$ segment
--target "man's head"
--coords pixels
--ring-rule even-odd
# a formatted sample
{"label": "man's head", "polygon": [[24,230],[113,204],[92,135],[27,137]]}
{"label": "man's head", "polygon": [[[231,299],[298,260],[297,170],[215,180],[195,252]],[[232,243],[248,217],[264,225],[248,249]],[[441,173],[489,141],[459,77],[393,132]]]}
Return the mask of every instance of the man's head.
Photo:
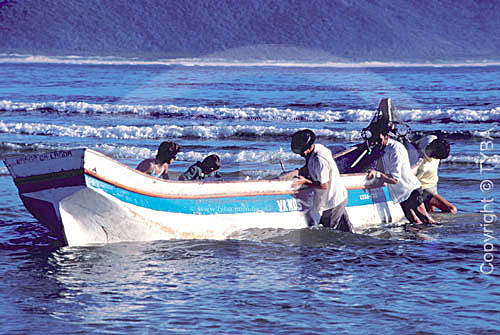
{"label": "man's head", "polygon": [[437,159],[445,159],[449,157],[450,151],[450,145],[446,140],[442,139],[436,139],[430,143],[426,148],[426,153],[429,157]]}
{"label": "man's head", "polygon": [[166,163],[170,164],[171,163],[175,160],[177,154],[180,150],[180,146],[177,143],[173,142],[168,142],[166,141],[161,143],[159,147],[157,152],[156,159],[160,164]]}
{"label": "man's head", "polygon": [[202,161],[201,165],[202,171],[206,174],[208,174],[217,170],[221,167],[221,164],[219,156],[215,154],[213,154],[208,156]]}
{"label": "man's head", "polygon": [[384,148],[387,144],[389,137],[389,133],[392,129],[392,126],[383,121],[379,121],[371,125],[370,130],[372,134],[371,141],[381,148]]}
{"label": "man's head", "polygon": [[304,157],[309,154],[314,144],[315,140],[315,135],[313,131],[309,129],[303,129],[293,134],[291,142],[291,150],[295,153],[300,155]]}

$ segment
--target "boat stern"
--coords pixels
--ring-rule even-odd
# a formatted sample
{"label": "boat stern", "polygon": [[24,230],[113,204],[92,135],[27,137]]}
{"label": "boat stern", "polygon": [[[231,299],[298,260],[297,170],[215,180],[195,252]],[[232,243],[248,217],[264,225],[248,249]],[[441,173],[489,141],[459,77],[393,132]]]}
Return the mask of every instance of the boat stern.
{"label": "boat stern", "polygon": [[9,171],[18,190],[21,200],[29,212],[41,223],[48,228],[62,240],[65,241],[65,236],[59,209],[59,205],[62,200],[85,186],[85,180],[83,164],[84,161],[85,149],[74,149],[12,157],[6,158],[4,162]]}

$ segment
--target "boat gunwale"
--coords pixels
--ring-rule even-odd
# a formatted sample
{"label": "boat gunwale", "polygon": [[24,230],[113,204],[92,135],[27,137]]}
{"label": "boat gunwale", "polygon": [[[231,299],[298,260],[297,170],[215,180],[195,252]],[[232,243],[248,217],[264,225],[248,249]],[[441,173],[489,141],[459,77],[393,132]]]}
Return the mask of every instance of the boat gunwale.
{"label": "boat gunwale", "polygon": [[[216,193],[211,193],[200,195],[174,194],[168,194],[146,191],[133,187],[122,184],[100,175],[92,171],[85,169],[86,174],[108,184],[134,193],[159,198],[182,199],[198,199],[219,198],[242,197],[261,196],[284,195],[292,195],[297,194],[306,189],[304,188],[285,191],[275,191],[253,192]],[[348,190],[370,189],[377,188],[381,188],[387,185],[383,184],[375,184],[371,185],[368,185],[356,187],[347,187]],[[218,181],[214,182],[206,182],[213,184],[220,184],[247,183],[253,181]],[[170,183],[173,181],[165,180],[157,180],[166,183]]]}
{"label": "boat gunwale", "polygon": [[[190,192],[184,193],[174,193],[170,194],[166,193],[151,191],[128,185],[118,182],[112,178],[99,174],[95,169],[82,167],[84,168],[78,169],[61,171],[15,178],[16,184],[21,184],[33,182],[39,182],[42,176],[44,182],[53,179],[49,177],[59,178],[61,174],[69,174],[82,173],[91,176],[108,184],[134,193],[159,198],[184,199],[199,199],[241,197],[283,195],[294,195],[300,193],[304,188],[293,189],[274,191],[270,190],[262,191],[216,192],[201,194],[194,194]],[[159,183],[165,184],[176,184],[223,185],[239,184],[239,185],[260,183],[267,184],[277,183],[282,184],[291,180],[268,179],[258,180],[231,180],[209,181],[187,181],[169,180],[157,178],[130,167],[98,151],[87,148],[79,148],[84,151],[84,157],[89,154],[93,155],[99,159],[105,159],[115,165],[117,165],[132,173],[139,175],[143,178],[147,178],[155,184],[160,185]],[[362,189],[367,190],[375,188],[381,188],[388,185],[384,183],[377,181],[367,183],[360,178],[367,176],[365,172],[341,174],[341,177],[358,179],[356,185],[346,185],[347,190],[358,190]],[[416,169],[421,161],[421,159],[411,168]],[[82,163],[86,165],[84,158]]]}
{"label": "boat gunwale", "polygon": [[[199,195],[165,194],[145,191],[140,189],[122,184],[100,175],[92,171],[85,169],[85,174],[89,175],[101,181],[116,187],[135,193],[152,197],[160,198],[181,199],[194,199],[217,198],[242,197],[255,196],[263,196],[280,195],[295,194],[299,193],[299,190],[279,191],[255,192],[220,193],[215,193]],[[161,182],[171,183],[172,181],[167,180],[163,180],[156,178]],[[220,181],[216,183],[226,183],[230,184],[234,182]]]}
{"label": "boat gunwale", "polygon": [[[89,169],[85,169],[85,173],[106,183],[123,189],[135,193],[158,198],[187,199],[221,198],[238,197],[279,195],[298,194],[306,188],[294,189],[284,191],[245,192],[225,193],[209,193],[201,195],[173,194],[169,194],[146,191],[135,187],[128,186],[105,177]],[[150,179],[156,183],[163,183],[167,184],[171,183],[180,184],[220,185],[229,184],[270,183],[282,183],[287,181],[278,179],[262,180],[233,180],[229,181],[225,180],[219,181],[183,181],[158,178],[132,168],[120,162],[97,151],[87,148],[84,149],[121,166],[129,171]],[[357,186],[345,186],[349,190],[354,190],[380,188],[386,186],[384,183],[376,182],[372,184],[365,184]],[[341,177],[352,178],[360,178],[366,176],[366,172],[355,173],[341,174]]]}
{"label": "boat gunwale", "polygon": [[[185,183],[212,184],[237,183],[261,183],[265,182],[270,183],[283,182],[287,180],[279,180],[277,176],[275,179],[265,179],[257,180],[259,179],[243,180],[213,180],[207,181],[187,180],[179,181],[181,180],[164,179],[152,176],[141,171],[132,168],[127,165],[120,162],[112,158],[92,149],[85,148],[85,150],[98,154],[99,156],[130,170],[143,176],[151,179],[155,181],[170,183],[187,184]],[[351,173],[341,174],[341,176],[346,177],[357,177],[364,176],[368,173],[364,172],[360,172],[358,173]],[[86,169],[84,170],[92,172],[91,170]],[[366,185],[367,188],[372,185]]]}

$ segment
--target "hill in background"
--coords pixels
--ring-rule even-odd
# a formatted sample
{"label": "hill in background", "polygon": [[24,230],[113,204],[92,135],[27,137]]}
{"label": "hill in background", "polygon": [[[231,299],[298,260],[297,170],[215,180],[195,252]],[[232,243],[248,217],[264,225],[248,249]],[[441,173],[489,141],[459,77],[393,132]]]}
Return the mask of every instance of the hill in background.
{"label": "hill in background", "polygon": [[244,60],[263,59],[354,61],[372,60],[387,61],[427,61],[500,60],[500,2],[481,0],[430,0],[408,1],[368,0],[291,0],[287,1],[259,0],[85,0],[0,0],[0,53],[19,53],[53,55],[105,55],[151,57],[213,57]]}

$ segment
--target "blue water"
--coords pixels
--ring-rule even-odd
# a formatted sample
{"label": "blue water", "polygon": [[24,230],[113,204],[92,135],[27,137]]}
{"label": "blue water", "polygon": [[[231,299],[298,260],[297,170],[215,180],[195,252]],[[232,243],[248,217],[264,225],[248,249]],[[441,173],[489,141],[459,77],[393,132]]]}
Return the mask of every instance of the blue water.
{"label": "blue water", "polygon": [[[221,155],[223,178],[259,179],[279,175],[281,159],[289,170],[302,164],[301,158],[289,151],[289,138],[297,129],[312,128],[318,135],[318,141],[336,150],[360,142],[360,130],[368,124],[381,98],[390,96],[413,131],[443,134],[452,144],[451,157],[441,163],[439,192],[458,207],[459,214],[435,214],[442,225],[414,231],[398,227],[355,235],[325,230],[250,230],[238,241],[185,240],[127,243],[75,248],[62,247],[24,208],[5,166],[0,162],[0,295],[0,334],[68,334],[87,333],[125,334],[191,333],[214,334],[371,334],[378,332],[401,334],[496,334],[500,329],[498,300],[500,291],[497,221],[485,229],[484,200],[492,201],[486,209],[498,214],[500,111],[500,67],[491,66],[451,67],[396,67],[362,68],[249,66],[110,65],[103,64],[0,63],[0,157],[86,146],[102,152],[133,167],[143,158],[152,157],[161,140],[175,140],[183,148],[171,170],[179,173],[211,152]],[[492,274],[481,273],[480,267],[491,255]],[[497,248],[491,254],[483,250],[491,243]],[[489,180],[494,189],[487,193],[484,182]]]}

